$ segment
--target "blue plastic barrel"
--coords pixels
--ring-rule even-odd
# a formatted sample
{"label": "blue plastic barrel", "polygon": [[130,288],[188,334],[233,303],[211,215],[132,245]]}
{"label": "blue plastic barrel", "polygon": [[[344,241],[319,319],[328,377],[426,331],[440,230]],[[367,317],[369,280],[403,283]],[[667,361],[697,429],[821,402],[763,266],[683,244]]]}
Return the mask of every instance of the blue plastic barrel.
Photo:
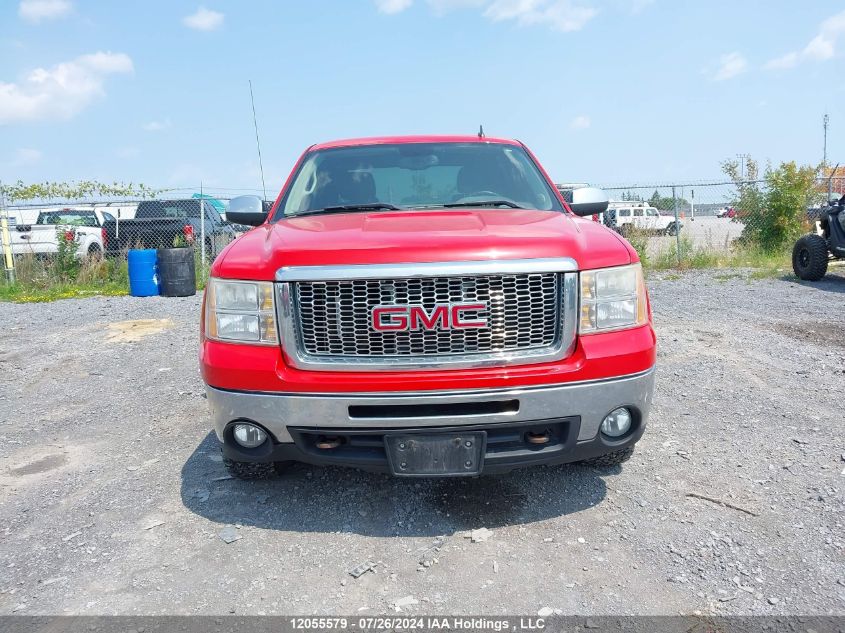
{"label": "blue plastic barrel", "polygon": [[131,296],[152,296],[159,295],[159,283],[157,271],[157,249],[137,249],[128,251],[128,273]]}

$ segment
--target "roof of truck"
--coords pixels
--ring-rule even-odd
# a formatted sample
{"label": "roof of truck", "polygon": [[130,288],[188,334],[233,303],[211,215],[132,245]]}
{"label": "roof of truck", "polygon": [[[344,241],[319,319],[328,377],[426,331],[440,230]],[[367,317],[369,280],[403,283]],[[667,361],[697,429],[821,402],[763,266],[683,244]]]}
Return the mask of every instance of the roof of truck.
{"label": "roof of truck", "polygon": [[407,136],[388,136],[337,140],[314,145],[309,149],[317,150],[366,145],[389,144],[428,143],[493,143],[515,145],[520,145],[520,142],[515,140],[474,135],[409,135]]}

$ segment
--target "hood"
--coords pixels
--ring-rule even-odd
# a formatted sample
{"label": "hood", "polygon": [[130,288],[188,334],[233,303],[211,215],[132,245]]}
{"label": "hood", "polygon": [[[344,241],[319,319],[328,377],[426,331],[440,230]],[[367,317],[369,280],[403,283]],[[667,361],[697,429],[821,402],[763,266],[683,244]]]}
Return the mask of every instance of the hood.
{"label": "hood", "polygon": [[212,276],[235,279],[272,280],[277,270],[284,266],[338,265],[522,259],[568,257],[575,259],[580,269],[629,264],[635,253],[616,233],[597,223],[557,211],[482,209],[412,211],[330,214],[288,219],[257,227],[230,244],[214,262]]}

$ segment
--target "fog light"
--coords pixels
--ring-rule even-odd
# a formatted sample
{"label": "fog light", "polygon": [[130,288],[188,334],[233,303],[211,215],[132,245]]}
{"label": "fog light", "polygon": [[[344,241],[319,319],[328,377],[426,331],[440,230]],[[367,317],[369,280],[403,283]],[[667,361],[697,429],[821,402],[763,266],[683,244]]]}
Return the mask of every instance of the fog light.
{"label": "fog light", "polygon": [[601,431],[604,435],[614,438],[621,437],[630,430],[632,422],[632,417],[631,412],[626,408],[622,407],[613,410],[605,417],[601,425]]}
{"label": "fog light", "polygon": [[234,426],[233,435],[236,442],[241,446],[247,448],[254,448],[263,444],[267,437],[266,432],[261,428],[251,424],[237,424]]}

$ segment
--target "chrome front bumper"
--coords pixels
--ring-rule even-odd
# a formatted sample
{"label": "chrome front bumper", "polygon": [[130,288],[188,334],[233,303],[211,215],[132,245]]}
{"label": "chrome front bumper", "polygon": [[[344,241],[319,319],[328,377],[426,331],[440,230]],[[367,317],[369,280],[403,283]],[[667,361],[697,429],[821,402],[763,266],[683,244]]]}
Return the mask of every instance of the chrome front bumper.
{"label": "chrome front bumper", "polygon": [[[235,419],[245,419],[258,423],[269,431],[280,444],[294,442],[288,427],[353,428],[359,429],[408,428],[466,425],[489,425],[524,422],[579,415],[580,424],[577,442],[588,441],[596,437],[603,418],[613,409],[620,406],[631,407],[640,412],[642,428],[646,425],[654,387],[654,368],[645,372],[611,379],[507,390],[480,390],[460,392],[435,392],[354,394],[287,394],[225,391],[207,385],[207,395],[215,432],[222,442],[224,428]],[[503,407],[504,412],[460,415],[413,415],[413,408],[437,405],[509,402],[518,401],[518,406]],[[350,407],[401,407],[402,415],[395,417],[362,417],[350,414]]]}

